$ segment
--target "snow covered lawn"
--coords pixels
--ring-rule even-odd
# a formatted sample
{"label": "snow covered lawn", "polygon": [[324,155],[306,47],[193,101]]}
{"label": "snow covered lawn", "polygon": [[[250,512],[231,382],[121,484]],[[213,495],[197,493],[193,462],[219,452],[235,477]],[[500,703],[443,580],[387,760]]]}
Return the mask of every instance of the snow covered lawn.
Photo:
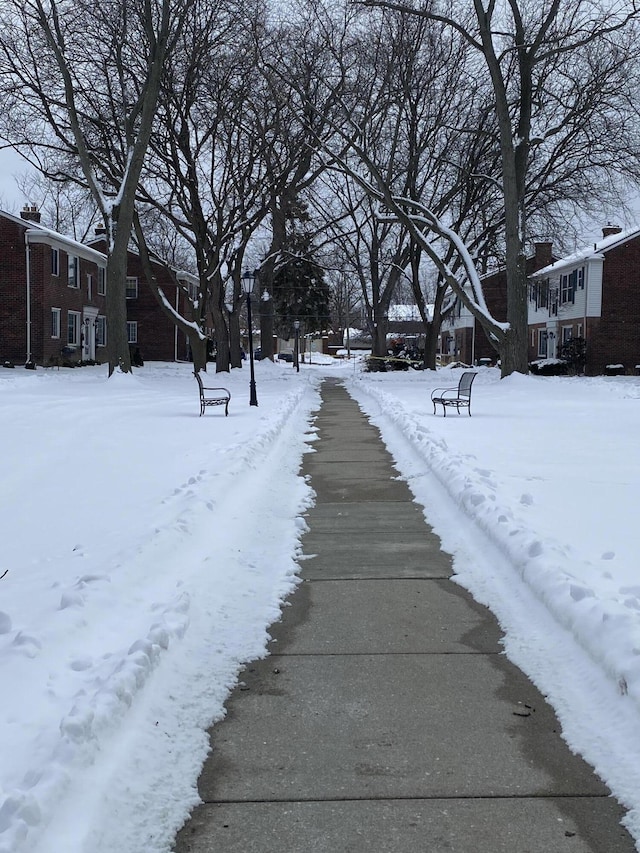
{"label": "snow covered lawn", "polygon": [[196,781],[208,747],[205,728],[224,714],[223,704],[243,662],[263,654],[282,599],[295,587],[302,516],[314,497],[297,471],[314,438],[313,417],[322,375],[339,376],[380,429],[386,444],[453,559],[459,582],[495,611],[504,629],[506,653],[529,674],[557,709],[568,743],[591,761],[630,811],[627,826],[640,840],[640,526],[635,522],[640,486],[640,378],[576,379],[515,376],[501,382],[495,369],[481,368],[473,388],[472,415],[432,416],[430,388],[457,383],[461,371],[359,374],[352,363],[335,361],[325,365],[255,364],[259,407],[249,407],[249,369],[218,378],[232,393],[229,418],[217,407],[200,418],[196,385],[189,365],[148,364],[133,376],[106,378],[106,368],[0,372],[0,420],[2,427],[0,526],[0,637],[0,853],[169,853],[173,836],[197,800]]}

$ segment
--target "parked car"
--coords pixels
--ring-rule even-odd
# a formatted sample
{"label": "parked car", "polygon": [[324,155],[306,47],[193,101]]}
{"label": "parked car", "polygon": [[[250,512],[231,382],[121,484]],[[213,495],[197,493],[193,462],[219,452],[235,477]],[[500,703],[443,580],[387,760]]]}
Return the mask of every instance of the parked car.
{"label": "parked car", "polygon": [[294,356],[292,352],[279,352],[277,358],[279,360],[291,363],[294,361]]}

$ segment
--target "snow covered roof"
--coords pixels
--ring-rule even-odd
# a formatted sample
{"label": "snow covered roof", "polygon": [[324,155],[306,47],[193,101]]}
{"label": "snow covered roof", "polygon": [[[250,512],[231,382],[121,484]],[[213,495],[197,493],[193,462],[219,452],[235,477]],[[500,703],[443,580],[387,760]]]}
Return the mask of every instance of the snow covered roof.
{"label": "snow covered roof", "polygon": [[640,236],[640,225],[605,237],[600,240],[574,252],[537,271],[529,277],[534,278],[541,278],[546,277],[561,270],[573,267],[586,260],[598,257],[630,240]]}
{"label": "snow covered roof", "polygon": [[0,216],[25,227],[29,243],[42,243],[60,249],[65,252],[102,266],[106,266],[106,255],[86,245],[33,221],[0,210]]}
{"label": "snow covered roof", "polygon": [[[398,322],[408,321],[421,322],[421,317],[418,308],[415,304],[399,304],[390,306],[388,312],[388,317],[389,321]],[[430,319],[433,315],[433,305],[427,305],[427,311]]]}

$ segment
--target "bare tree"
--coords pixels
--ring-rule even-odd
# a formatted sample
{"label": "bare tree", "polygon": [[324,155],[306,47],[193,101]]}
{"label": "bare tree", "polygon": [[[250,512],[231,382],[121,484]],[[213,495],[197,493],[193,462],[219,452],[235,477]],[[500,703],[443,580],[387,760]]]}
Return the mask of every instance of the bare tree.
{"label": "bare tree", "polygon": [[131,370],[126,321],[126,275],[127,253],[132,230],[137,189],[152,130],[164,64],[173,49],[193,0],[120,0],[106,5],[80,0],[70,5],[51,0],[7,0],[2,13],[0,42],[1,72],[12,118],[11,124],[5,123],[3,135],[18,146],[31,152],[32,160],[50,177],[79,182],[88,188],[106,228],[107,254],[107,295],[109,375],[118,367],[126,373]]}
{"label": "bare tree", "polygon": [[[532,6],[512,0],[498,6],[491,0],[455,0],[439,5],[424,4],[417,6],[383,0],[362,0],[363,4],[425,19],[456,32],[476,53],[481,60],[493,94],[501,168],[501,193],[503,202],[505,259],[508,292],[507,323],[498,323],[488,314],[477,272],[464,241],[437,214],[415,198],[408,199],[380,183],[384,176],[372,172],[374,191],[388,207],[390,214],[404,222],[409,218],[415,227],[415,236],[437,264],[435,254],[426,243],[428,234],[435,234],[451,243],[461,263],[462,279],[443,266],[440,270],[499,346],[503,376],[515,371],[527,373],[526,245],[528,234],[528,199],[535,190],[529,183],[533,163],[538,160],[538,176],[544,175],[543,164],[548,164],[546,187],[553,185],[554,152],[559,146],[575,144],[580,135],[594,146],[594,117],[611,111],[610,95],[619,98],[624,88],[620,64],[633,53],[632,25],[639,15],[636,1],[613,2],[605,8],[595,2],[562,3],[558,0]],[[476,75],[483,75],[483,67],[478,63]],[[617,81],[612,93],[611,80]]]}

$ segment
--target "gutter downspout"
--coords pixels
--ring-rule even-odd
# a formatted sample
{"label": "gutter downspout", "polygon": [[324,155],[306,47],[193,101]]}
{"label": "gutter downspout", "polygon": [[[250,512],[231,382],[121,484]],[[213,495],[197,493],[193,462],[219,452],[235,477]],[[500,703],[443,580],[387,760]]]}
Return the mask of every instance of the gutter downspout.
{"label": "gutter downspout", "polygon": [[25,231],[26,272],[26,359],[26,364],[32,363],[31,340],[31,279],[29,233]]}

